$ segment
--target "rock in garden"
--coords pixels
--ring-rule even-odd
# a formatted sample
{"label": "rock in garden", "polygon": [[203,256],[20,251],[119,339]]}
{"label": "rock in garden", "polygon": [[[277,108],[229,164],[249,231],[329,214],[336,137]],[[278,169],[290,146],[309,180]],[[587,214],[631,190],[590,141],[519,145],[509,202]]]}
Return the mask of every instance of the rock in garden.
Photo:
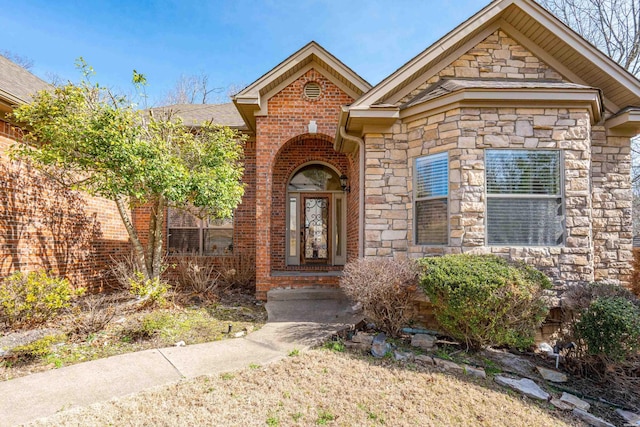
{"label": "rock in garden", "polygon": [[545,342],[541,342],[538,347],[539,351],[540,351],[549,355],[552,356],[554,355],[553,347],[549,344]]}
{"label": "rock in garden", "polygon": [[596,427],[615,427],[614,425],[593,415],[586,411],[578,408],[574,408],[572,412],[574,416],[584,421],[590,425]]}
{"label": "rock in garden", "polygon": [[480,378],[486,378],[486,373],[483,368],[478,368],[467,365],[463,365],[463,369],[465,374],[475,377]]}
{"label": "rock in garden", "polygon": [[178,341],[180,342],[176,342],[175,345],[177,347],[182,347],[186,345],[187,344],[183,341]]}
{"label": "rock in garden", "polygon": [[545,380],[556,383],[562,383],[567,382],[567,378],[566,374],[550,369],[538,366],[536,368],[540,374]]}
{"label": "rock in garden", "polygon": [[546,401],[550,399],[550,395],[542,389],[533,381],[529,379],[523,378],[518,380],[502,376],[496,376],[495,380],[498,384],[509,387],[529,397],[540,400],[544,400]]}
{"label": "rock in garden", "polygon": [[552,405],[558,409],[568,411],[573,409],[574,407],[556,398],[552,398],[550,402]]}
{"label": "rock in garden", "polygon": [[386,337],[384,333],[380,333],[376,335],[372,342],[371,351],[372,355],[377,358],[383,358],[390,349],[389,343],[386,343]]}
{"label": "rock in garden", "polygon": [[352,337],[351,341],[355,343],[365,344],[370,346],[372,343],[374,338],[373,335],[366,333],[362,332],[358,332]]}
{"label": "rock in garden", "polygon": [[401,352],[396,350],[395,352],[394,350],[394,357],[396,361],[410,361],[414,359],[414,357],[413,353],[407,352]]}
{"label": "rock in garden", "polygon": [[523,376],[531,376],[534,372],[534,365],[526,359],[504,351],[491,349],[488,349],[481,352],[481,355],[497,362],[508,369],[508,370]]}
{"label": "rock in garden", "polygon": [[588,411],[590,408],[590,404],[569,393],[563,392],[563,393],[560,399],[561,401],[570,405],[576,408],[583,409],[581,410]]}
{"label": "rock in garden", "polygon": [[413,347],[417,347],[429,351],[433,349],[435,345],[436,341],[436,337],[426,334],[416,334],[412,336],[411,344]]}
{"label": "rock in garden", "polygon": [[434,365],[434,361],[432,357],[427,355],[416,355],[415,358],[415,360],[424,364],[430,365]]}
{"label": "rock in garden", "polygon": [[640,414],[635,413],[627,411],[621,409],[617,409],[616,412],[619,416],[623,418],[627,423],[627,425],[635,427],[640,427]]}
{"label": "rock in garden", "polygon": [[236,332],[234,335],[235,338],[239,338],[244,336],[245,334],[246,336],[246,332],[244,331],[239,331],[241,332]]}
{"label": "rock in garden", "polygon": [[437,358],[433,358],[435,365],[445,370],[463,372],[463,367],[456,363],[451,361]]}

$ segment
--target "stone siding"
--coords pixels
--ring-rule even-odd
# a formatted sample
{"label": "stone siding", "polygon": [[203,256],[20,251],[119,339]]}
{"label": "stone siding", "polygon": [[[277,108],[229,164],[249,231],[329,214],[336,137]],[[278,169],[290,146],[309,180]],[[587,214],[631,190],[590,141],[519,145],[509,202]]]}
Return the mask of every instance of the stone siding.
{"label": "stone siding", "polygon": [[[591,239],[590,154],[590,125],[588,112],[584,110],[517,108],[460,108],[405,124],[396,124],[391,134],[366,136],[367,152],[365,230],[366,255],[372,256],[407,255],[413,257],[465,252],[476,253],[492,253],[524,261],[541,268],[560,284],[594,280],[594,257]],[[486,203],[484,150],[497,148],[561,150],[564,170],[565,245],[547,247],[489,246],[485,245],[486,231]],[[415,244],[413,225],[413,167],[415,158],[447,151],[449,156],[449,246],[428,246]]]}
{"label": "stone siding", "polygon": [[562,76],[533,54],[502,31],[498,30],[479,43],[451,64],[447,66],[400,100],[399,105],[407,102],[436,82],[444,78],[471,78],[502,79],[528,79],[554,81],[562,81]]}

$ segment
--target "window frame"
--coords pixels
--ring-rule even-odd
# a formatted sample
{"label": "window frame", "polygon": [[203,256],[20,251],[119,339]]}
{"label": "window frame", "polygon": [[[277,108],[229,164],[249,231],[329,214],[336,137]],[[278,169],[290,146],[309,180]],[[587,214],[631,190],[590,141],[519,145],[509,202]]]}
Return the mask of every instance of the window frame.
{"label": "window frame", "polygon": [[[491,148],[484,150],[485,178],[485,245],[489,247],[527,247],[534,248],[557,247],[564,247],[566,243],[567,234],[566,217],[565,172],[564,151],[557,148],[545,148],[541,149],[529,148]],[[489,242],[489,199],[498,199],[551,200],[560,199],[561,217],[560,224],[562,228],[562,239],[561,243],[540,245],[504,243],[505,244],[493,244]],[[559,194],[548,195],[527,193],[529,194],[504,194],[490,193],[488,187],[488,178],[487,151],[534,152],[553,152],[558,154],[558,182]]]}
{"label": "window frame", "polygon": [[[414,158],[413,165],[414,174],[413,175],[413,231],[413,237],[416,245],[427,247],[446,247],[450,245],[451,232],[450,213],[450,160],[448,151],[425,155]],[[447,227],[446,231],[447,235],[445,243],[421,243],[418,239],[418,207],[417,209],[418,202],[433,200],[442,200],[443,198],[447,203],[446,215],[447,221]],[[438,196],[418,197],[418,161],[422,159],[430,157],[442,157],[446,158],[447,171],[446,182],[447,194],[444,196]]]}
{"label": "window frame", "polygon": [[[230,218],[231,224],[231,228],[223,226],[204,226],[205,219],[201,219],[194,215],[200,223],[198,227],[171,227],[169,221],[169,210],[173,209],[190,213],[188,210],[184,209],[168,207],[167,209],[166,232],[167,256],[187,256],[210,257],[224,257],[233,256],[235,248],[234,242],[235,238],[235,214]],[[205,254],[204,251],[205,230],[231,230],[232,235],[231,242],[232,249],[229,253],[215,254]],[[198,251],[192,253],[178,252],[174,253],[170,252],[169,240],[171,235],[171,230],[197,230],[198,234]],[[207,221],[216,221],[211,219],[210,219]]]}

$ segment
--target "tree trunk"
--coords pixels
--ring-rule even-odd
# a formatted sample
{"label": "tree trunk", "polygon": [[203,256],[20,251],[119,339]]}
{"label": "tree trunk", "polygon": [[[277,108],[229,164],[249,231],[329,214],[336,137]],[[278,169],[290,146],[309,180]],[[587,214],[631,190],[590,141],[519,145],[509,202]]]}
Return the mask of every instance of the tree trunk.
{"label": "tree trunk", "polygon": [[146,258],[144,249],[140,241],[136,230],[131,220],[130,214],[125,203],[125,202],[121,196],[117,196],[115,199],[116,205],[124,225],[127,231],[133,247],[135,264],[136,264],[137,269],[145,275],[145,279],[149,279],[148,271],[146,267]]}
{"label": "tree trunk", "polygon": [[163,235],[166,201],[164,197],[160,195],[155,198],[155,199],[151,208],[151,214],[149,224],[149,240],[147,246],[147,265],[150,277],[154,279],[160,277],[162,270],[162,261],[163,255],[162,251],[163,247]]}

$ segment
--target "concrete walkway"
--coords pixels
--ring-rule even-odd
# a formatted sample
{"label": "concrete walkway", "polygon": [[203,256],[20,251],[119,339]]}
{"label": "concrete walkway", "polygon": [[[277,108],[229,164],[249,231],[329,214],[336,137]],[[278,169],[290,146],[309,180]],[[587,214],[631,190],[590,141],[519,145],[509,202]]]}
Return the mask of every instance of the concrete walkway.
{"label": "concrete walkway", "polygon": [[53,415],[57,412],[139,392],[146,389],[204,375],[209,375],[246,368],[252,363],[264,365],[287,356],[293,349],[304,350],[318,344],[332,334],[359,319],[350,312],[349,303],[337,291],[309,290],[289,290],[270,293],[266,307],[269,315],[269,322],[259,330],[245,337],[195,345],[148,350],[97,360],[27,376],[0,383],[0,426],[10,426]]}

